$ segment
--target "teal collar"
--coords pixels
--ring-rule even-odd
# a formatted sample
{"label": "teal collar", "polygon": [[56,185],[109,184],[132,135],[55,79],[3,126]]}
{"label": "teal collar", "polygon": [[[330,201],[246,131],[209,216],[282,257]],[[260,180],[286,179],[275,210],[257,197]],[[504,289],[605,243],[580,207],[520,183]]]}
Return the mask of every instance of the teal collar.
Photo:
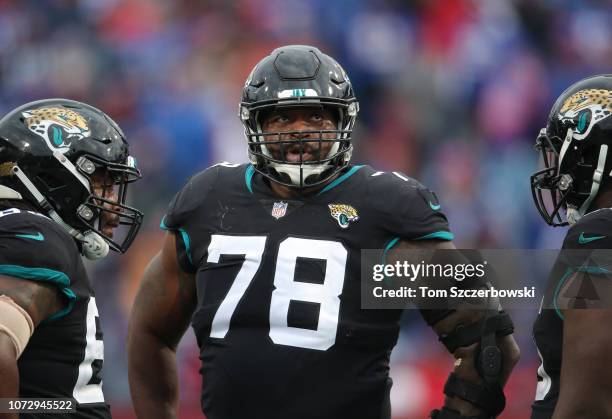
{"label": "teal collar", "polygon": [[358,166],[353,166],[350,170],[343,174],[327,185],[321,190],[315,195],[318,196],[334,188],[345,181],[363,167],[365,167],[362,165],[356,165]]}

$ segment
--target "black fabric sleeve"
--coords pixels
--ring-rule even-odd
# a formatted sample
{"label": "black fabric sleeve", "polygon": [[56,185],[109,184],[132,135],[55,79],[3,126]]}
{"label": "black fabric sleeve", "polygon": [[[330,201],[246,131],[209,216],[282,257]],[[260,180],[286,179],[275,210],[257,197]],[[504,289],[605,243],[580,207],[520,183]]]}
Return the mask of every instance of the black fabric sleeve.
{"label": "black fabric sleeve", "polygon": [[577,223],[569,229],[563,244],[563,249],[612,249],[612,209],[603,209],[589,214],[585,216]]}
{"label": "black fabric sleeve", "polygon": [[450,230],[447,219],[442,211],[442,207],[436,195],[426,187],[415,180],[399,173],[395,172],[380,176],[381,184],[377,199],[384,215],[385,228],[393,235],[403,240],[426,240],[430,239],[453,240],[454,237]]}
{"label": "black fabric sleeve", "polygon": [[573,226],[569,230],[558,258],[561,267],[554,278],[554,287],[549,287],[555,304],[563,308],[612,308],[612,296],[608,285],[612,279],[612,210],[604,209],[587,215]]}
{"label": "black fabric sleeve", "polygon": [[608,274],[612,277],[612,210],[605,209],[589,214],[570,228],[564,241],[560,256],[561,260],[570,268],[595,274],[599,271],[603,274]]}
{"label": "black fabric sleeve", "polygon": [[65,298],[66,302],[64,309],[53,315],[51,319],[62,317],[71,311],[77,299],[71,288],[71,278],[76,270],[76,264],[80,255],[75,241],[58,225],[51,220],[41,215],[18,210],[5,210],[0,213],[0,275],[55,284]]}
{"label": "black fabric sleeve", "polygon": [[182,189],[178,191],[170,203],[166,214],[161,221],[160,228],[174,233],[176,237],[177,257],[182,270],[189,273],[194,273],[197,269],[197,265],[193,259],[191,243],[193,220],[201,209],[206,198],[213,189],[218,176],[219,167],[212,167],[191,177]]}

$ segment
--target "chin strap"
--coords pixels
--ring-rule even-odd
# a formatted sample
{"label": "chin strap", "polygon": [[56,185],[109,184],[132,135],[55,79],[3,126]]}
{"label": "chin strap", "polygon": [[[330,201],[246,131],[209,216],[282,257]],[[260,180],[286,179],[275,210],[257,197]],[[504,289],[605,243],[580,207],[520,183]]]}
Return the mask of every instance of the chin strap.
{"label": "chin strap", "polygon": [[[82,252],[85,257],[91,260],[97,260],[103,258],[108,255],[110,249],[108,243],[98,234],[91,231],[84,234],[66,223],[55,210],[42,194],[18,166],[14,165],[11,171],[31,194],[46,214],[54,221],[61,226],[74,238],[82,244]],[[5,188],[11,190],[10,188]]]}
{"label": "chin strap", "polygon": [[581,208],[575,208],[568,205],[567,212],[567,219],[570,224],[574,224],[580,220],[585,215],[598,192],[604,176],[604,169],[607,157],[608,145],[602,144],[600,148],[597,167],[593,174],[590,194],[580,207]]}
{"label": "chin strap", "polygon": [[98,234],[94,232],[88,232],[83,236],[84,238],[82,242],[82,250],[83,254],[87,259],[94,260],[98,260],[103,258],[107,256],[109,252],[110,248],[108,243]]}

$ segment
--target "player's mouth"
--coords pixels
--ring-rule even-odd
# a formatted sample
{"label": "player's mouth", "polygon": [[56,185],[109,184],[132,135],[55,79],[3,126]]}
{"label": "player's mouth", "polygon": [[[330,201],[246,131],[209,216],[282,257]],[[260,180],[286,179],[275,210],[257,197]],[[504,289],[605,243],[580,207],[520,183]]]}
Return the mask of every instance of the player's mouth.
{"label": "player's mouth", "polygon": [[109,238],[113,238],[114,233],[114,229],[111,227],[107,226],[102,229],[102,233],[105,234],[103,235]]}
{"label": "player's mouth", "polygon": [[285,156],[285,161],[289,162],[312,161],[315,160],[315,156],[314,156],[310,153],[302,153],[300,156],[300,153],[287,152]]}
{"label": "player's mouth", "polygon": [[119,225],[119,221],[120,220],[112,218],[114,219],[108,220],[106,221],[103,226],[102,231],[104,235],[110,238],[112,238],[114,234],[114,229],[116,229]]}
{"label": "player's mouth", "polygon": [[289,147],[285,151],[284,160],[288,162],[313,161],[320,159],[318,147],[311,147],[305,144],[300,145],[293,145]]}

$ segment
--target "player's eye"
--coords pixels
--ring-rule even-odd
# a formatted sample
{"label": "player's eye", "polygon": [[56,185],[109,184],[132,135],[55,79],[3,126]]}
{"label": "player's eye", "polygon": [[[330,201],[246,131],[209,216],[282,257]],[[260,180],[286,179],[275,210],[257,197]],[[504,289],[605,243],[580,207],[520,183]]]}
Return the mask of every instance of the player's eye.
{"label": "player's eye", "polygon": [[285,115],[279,114],[277,115],[271,116],[268,120],[264,125],[277,125],[286,124],[289,122],[289,118]]}

